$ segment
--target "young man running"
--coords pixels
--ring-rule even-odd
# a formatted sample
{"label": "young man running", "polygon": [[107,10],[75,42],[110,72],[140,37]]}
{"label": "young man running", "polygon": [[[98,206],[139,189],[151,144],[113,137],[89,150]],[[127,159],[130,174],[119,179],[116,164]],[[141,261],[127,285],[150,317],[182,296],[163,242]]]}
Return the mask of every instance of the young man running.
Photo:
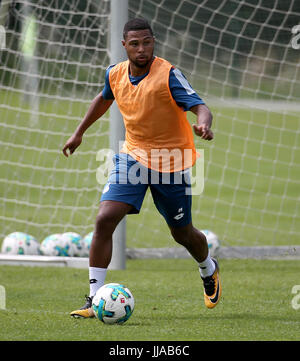
{"label": "young man running", "polygon": [[[115,99],[124,120],[126,135],[122,150],[114,158],[115,166],[102,193],[99,210],[96,220],[89,257],[90,294],[86,299],[86,305],[70,313],[72,317],[94,317],[91,307],[93,298],[97,290],[103,285],[112,254],[112,235],[115,229],[124,216],[131,213],[139,213],[146,191],[149,187],[156,207],[166,220],[174,240],[186,248],[199,265],[200,274],[203,281],[205,305],[209,308],[215,307],[219,301],[221,294],[218,262],[210,256],[205,235],[193,226],[191,212],[191,192],[187,192],[191,186],[187,179],[185,170],[193,166],[197,158],[192,129],[186,117],[186,111],[192,111],[197,117],[197,123],[192,126],[195,134],[208,141],[213,139],[213,133],[211,129],[212,115],[209,109],[192,88],[181,72],[164,59],[154,56],[154,45],[155,41],[151,27],[145,19],[134,19],[125,24],[122,43],[127,53],[128,60],[112,66],[107,69],[104,89],[92,102],[84,118],[63,148],[64,156],[71,155],[81,143],[84,132],[109,109]],[[128,181],[131,169],[138,169],[142,180],[139,184]],[[168,182],[164,181],[166,175],[169,175]],[[165,159],[163,150],[168,150]]]}

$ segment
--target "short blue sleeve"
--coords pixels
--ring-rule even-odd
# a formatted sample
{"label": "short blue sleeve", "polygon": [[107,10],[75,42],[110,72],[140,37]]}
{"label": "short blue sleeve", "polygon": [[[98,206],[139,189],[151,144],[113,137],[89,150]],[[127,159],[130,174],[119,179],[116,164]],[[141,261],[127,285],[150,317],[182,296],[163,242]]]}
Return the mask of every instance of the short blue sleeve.
{"label": "short blue sleeve", "polygon": [[191,86],[181,71],[176,68],[172,68],[170,71],[169,83],[169,87],[172,95],[178,106],[182,107],[186,111],[190,110],[191,107],[201,104],[206,104],[199,96]]}
{"label": "short blue sleeve", "polygon": [[114,96],[110,86],[109,79],[109,73],[111,69],[116,65],[114,64],[115,65],[110,65],[106,70],[105,78],[105,82],[104,89],[102,91],[102,95],[105,100],[113,100],[114,98]]}

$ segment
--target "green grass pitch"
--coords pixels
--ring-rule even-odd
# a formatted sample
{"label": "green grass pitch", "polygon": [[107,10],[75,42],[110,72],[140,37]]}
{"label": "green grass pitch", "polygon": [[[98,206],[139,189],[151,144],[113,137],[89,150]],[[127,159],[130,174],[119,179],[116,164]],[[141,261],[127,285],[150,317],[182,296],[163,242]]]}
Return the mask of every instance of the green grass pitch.
{"label": "green grass pitch", "polygon": [[292,287],[299,283],[299,261],[220,260],[223,294],[222,298],[217,307],[211,310],[205,308],[202,294],[203,290],[198,270],[193,260],[128,260],[126,270],[108,271],[106,282],[118,282],[127,285],[135,296],[135,309],[130,319],[124,325],[106,325],[96,319],[72,319],[68,313],[84,303],[83,294],[88,292],[88,275],[87,270],[65,268],[43,268],[12,266],[0,266],[0,284],[4,286],[6,291],[6,310],[0,310],[1,327],[0,332],[0,340],[47,340],[152,341],[183,341],[224,340],[228,341],[267,340],[299,340],[300,328],[298,311],[292,307]]}
{"label": "green grass pitch", "polygon": [[[223,296],[219,305],[213,310],[206,309],[203,303],[201,282],[197,268],[192,260],[128,260],[125,271],[109,271],[106,282],[122,282],[132,290],[136,301],[136,308],[130,320],[122,326],[107,326],[96,320],[74,320],[69,317],[69,312],[82,305],[84,293],[88,293],[88,270],[71,269],[0,266],[0,283],[6,290],[6,310],[0,310],[0,340],[298,340],[300,331],[298,311],[291,307],[292,287],[299,284],[299,261],[220,260],[223,289]],[[215,140],[211,143],[205,143],[196,138],[196,148],[204,148],[209,168],[203,196],[198,196],[192,201],[195,227],[212,229],[218,234],[227,233],[226,245],[285,245],[298,243],[299,227],[297,202],[300,171],[295,160],[300,158],[298,145],[299,113],[287,116],[281,113],[213,106]],[[41,99],[39,123],[34,125],[30,121],[30,109],[15,92],[0,92],[0,103],[6,105],[0,109],[0,144],[1,201],[0,228],[2,236],[15,231],[26,231],[41,240],[49,234],[64,231],[76,231],[82,235],[92,230],[100,194],[95,175],[98,164],[94,156],[97,150],[108,147],[108,121],[100,121],[88,130],[79,151],[67,160],[62,156],[61,148],[86,111],[88,104],[63,100],[50,101],[46,98]],[[148,193],[140,215],[127,216],[127,247],[160,247],[177,246],[171,239],[167,226],[156,210]]]}

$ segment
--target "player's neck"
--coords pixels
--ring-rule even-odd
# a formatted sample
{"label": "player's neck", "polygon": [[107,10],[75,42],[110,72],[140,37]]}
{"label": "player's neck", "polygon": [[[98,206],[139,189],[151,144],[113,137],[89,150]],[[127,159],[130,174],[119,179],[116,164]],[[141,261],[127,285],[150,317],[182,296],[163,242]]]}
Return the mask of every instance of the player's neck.
{"label": "player's neck", "polygon": [[150,62],[144,67],[139,67],[134,64],[134,63],[129,60],[129,69],[130,75],[134,77],[138,77],[143,75],[149,72],[150,68],[155,57],[153,56]]}

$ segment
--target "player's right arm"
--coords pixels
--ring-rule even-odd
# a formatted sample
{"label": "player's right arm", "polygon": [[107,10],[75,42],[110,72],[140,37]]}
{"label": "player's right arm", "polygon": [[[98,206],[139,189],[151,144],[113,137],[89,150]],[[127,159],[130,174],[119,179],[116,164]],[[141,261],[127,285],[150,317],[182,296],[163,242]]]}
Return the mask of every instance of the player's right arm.
{"label": "player's right arm", "polygon": [[[86,114],[81,122],[71,137],[67,141],[64,146],[62,150],[64,155],[67,157],[72,154],[81,143],[84,132],[98,119],[107,111],[113,102],[113,99],[104,99],[102,92],[94,98]],[[69,149],[69,154],[67,153]]]}

